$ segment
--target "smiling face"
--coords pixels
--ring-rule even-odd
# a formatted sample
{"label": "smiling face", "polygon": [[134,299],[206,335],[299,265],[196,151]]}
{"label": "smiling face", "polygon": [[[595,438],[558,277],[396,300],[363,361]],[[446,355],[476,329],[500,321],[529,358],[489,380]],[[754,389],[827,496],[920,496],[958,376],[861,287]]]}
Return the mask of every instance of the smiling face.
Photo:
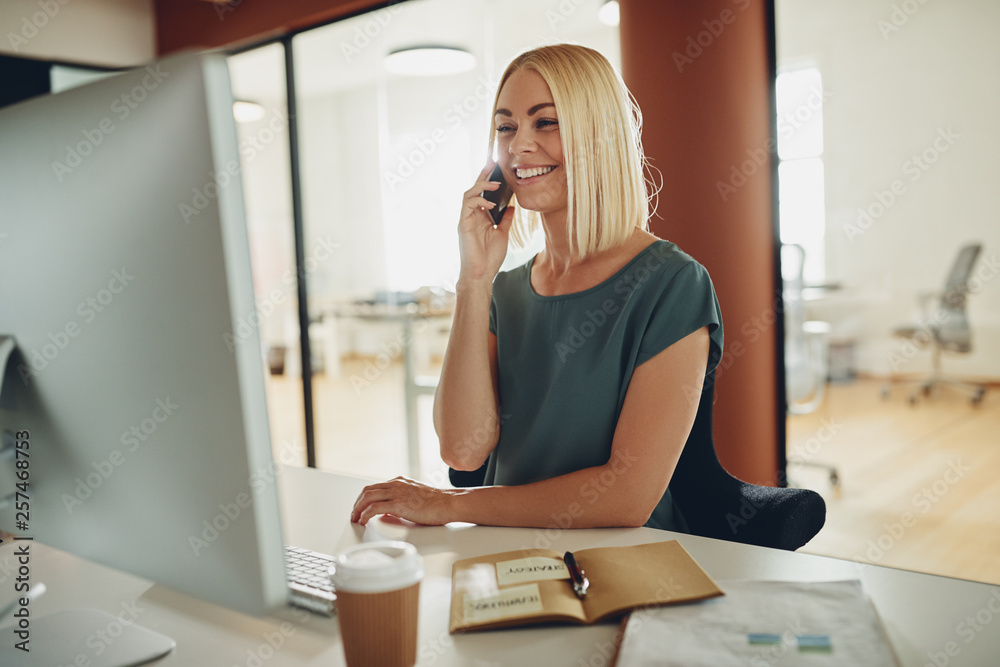
{"label": "smiling face", "polygon": [[540,74],[532,69],[522,69],[512,73],[503,86],[498,97],[494,124],[497,134],[498,159],[505,177],[512,186],[519,205],[524,209],[546,213],[562,212],[567,208],[568,192],[558,117],[550,89]]}

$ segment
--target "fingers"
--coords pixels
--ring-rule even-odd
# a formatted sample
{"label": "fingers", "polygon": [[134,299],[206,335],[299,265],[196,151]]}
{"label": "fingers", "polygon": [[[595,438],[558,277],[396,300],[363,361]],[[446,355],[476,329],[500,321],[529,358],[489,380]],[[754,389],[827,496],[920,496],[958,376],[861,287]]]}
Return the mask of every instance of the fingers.
{"label": "fingers", "polygon": [[500,182],[487,180],[496,165],[495,161],[489,160],[478,176],[476,182],[464,194],[462,214],[463,219],[469,216],[475,216],[477,210],[485,213],[496,207],[495,203],[487,200],[482,194],[487,191],[494,191],[501,187]]}
{"label": "fingers", "polygon": [[[476,215],[485,215],[489,219],[488,211],[495,208],[496,204],[482,197],[481,190],[477,192],[470,191],[464,200],[461,221],[476,219]],[[499,184],[493,183],[494,184],[486,183],[487,186],[494,186],[499,187]]]}
{"label": "fingers", "polygon": [[497,190],[500,186],[500,182],[480,180],[475,183],[471,188],[464,193],[464,197],[467,202],[471,200],[478,200],[484,203],[489,203],[481,195],[488,190]]}
{"label": "fingers", "polygon": [[509,204],[503,215],[500,222],[497,226],[504,232],[509,232],[514,220],[515,210],[515,206]]}
{"label": "fingers", "polygon": [[386,502],[380,502],[369,505],[359,514],[358,518],[355,522],[365,527],[371,519],[379,515],[394,514],[394,503]]}
{"label": "fingers", "polygon": [[355,503],[351,515],[351,521],[365,526],[369,520],[379,514],[394,514],[406,518],[409,510],[415,510],[422,504],[422,500],[419,496],[419,487],[411,480],[404,477],[398,477],[385,483],[370,485],[364,488]]}
{"label": "fingers", "polygon": [[383,501],[391,498],[393,494],[392,485],[396,480],[383,483],[366,486],[359,495],[352,509],[351,518],[352,522],[357,522],[365,508],[373,503]]}
{"label": "fingers", "polygon": [[465,193],[466,197],[480,194],[485,190],[495,190],[500,187],[499,182],[488,179],[497,163],[489,160],[486,165],[480,173],[472,187]]}

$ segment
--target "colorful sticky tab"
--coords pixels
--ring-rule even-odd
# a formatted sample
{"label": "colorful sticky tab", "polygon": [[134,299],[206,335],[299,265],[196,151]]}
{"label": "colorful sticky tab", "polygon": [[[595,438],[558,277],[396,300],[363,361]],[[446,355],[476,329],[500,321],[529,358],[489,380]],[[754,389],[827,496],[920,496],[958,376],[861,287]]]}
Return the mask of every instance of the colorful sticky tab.
{"label": "colorful sticky tab", "polygon": [[799,651],[822,652],[828,652],[832,651],[832,644],[829,635],[797,635],[796,638],[798,649]]}

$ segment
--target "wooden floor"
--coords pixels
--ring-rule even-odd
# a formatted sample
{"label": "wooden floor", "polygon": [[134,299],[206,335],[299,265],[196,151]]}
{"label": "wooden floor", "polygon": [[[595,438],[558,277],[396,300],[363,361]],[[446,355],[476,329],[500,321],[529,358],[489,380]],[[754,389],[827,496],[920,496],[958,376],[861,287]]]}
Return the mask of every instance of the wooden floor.
{"label": "wooden floor", "polygon": [[829,506],[826,526],[802,551],[889,566],[1000,584],[1000,390],[992,390],[977,408],[956,393],[943,392],[910,406],[908,390],[897,386],[883,400],[880,380],[859,380],[847,385],[831,385],[824,403],[814,414],[790,417],[788,424],[788,459],[835,465],[842,480],[840,492],[834,493],[824,470],[790,463],[788,472],[791,484],[818,490]]}
{"label": "wooden floor", "polygon": [[[835,465],[842,480],[840,492],[835,494],[823,469],[790,463],[788,471],[791,484],[820,491],[829,506],[826,527],[801,551],[1000,584],[1000,390],[991,391],[979,407],[971,407],[966,399],[947,394],[910,406],[903,388],[882,400],[879,381],[860,380],[850,384],[830,386],[825,401],[815,413],[788,419],[788,458]],[[318,468],[383,480],[408,472],[405,439],[402,370],[398,363],[379,370],[365,361],[345,362],[338,378],[314,378]],[[269,410],[276,459],[288,463],[305,464],[300,380],[278,376],[269,378]],[[423,480],[444,485],[446,468],[437,457],[437,445],[430,419],[431,397],[421,397],[420,414]]]}

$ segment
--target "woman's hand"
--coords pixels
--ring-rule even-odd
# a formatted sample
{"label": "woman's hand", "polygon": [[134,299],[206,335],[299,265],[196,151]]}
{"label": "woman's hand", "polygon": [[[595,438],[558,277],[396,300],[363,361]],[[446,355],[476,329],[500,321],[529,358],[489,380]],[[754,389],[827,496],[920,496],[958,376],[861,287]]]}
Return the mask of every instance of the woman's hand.
{"label": "woman's hand", "polygon": [[405,477],[397,477],[387,482],[366,486],[356,501],[351,514],[351,521],[365,525],[373,517],[380,514],[386,514],[421,524],[430,525],[441,525],[455,520],[452,500],[464,491],[435,488]]}
{"label": "woman's hand", "polygon": [[499,225],[495,227],[489,211],[497,205],[482,196],[485,191],[499,189],[499,183],[489,181],[488,178],[495,165],[491,162],[484,168],[476,182],[464,195],[459,226],[459,232],[461,263],[461,273],[459,281],[486,281],[491,282],[498,272],[506,255],[510,228],[513,221],[514,207],[509,205]]}

